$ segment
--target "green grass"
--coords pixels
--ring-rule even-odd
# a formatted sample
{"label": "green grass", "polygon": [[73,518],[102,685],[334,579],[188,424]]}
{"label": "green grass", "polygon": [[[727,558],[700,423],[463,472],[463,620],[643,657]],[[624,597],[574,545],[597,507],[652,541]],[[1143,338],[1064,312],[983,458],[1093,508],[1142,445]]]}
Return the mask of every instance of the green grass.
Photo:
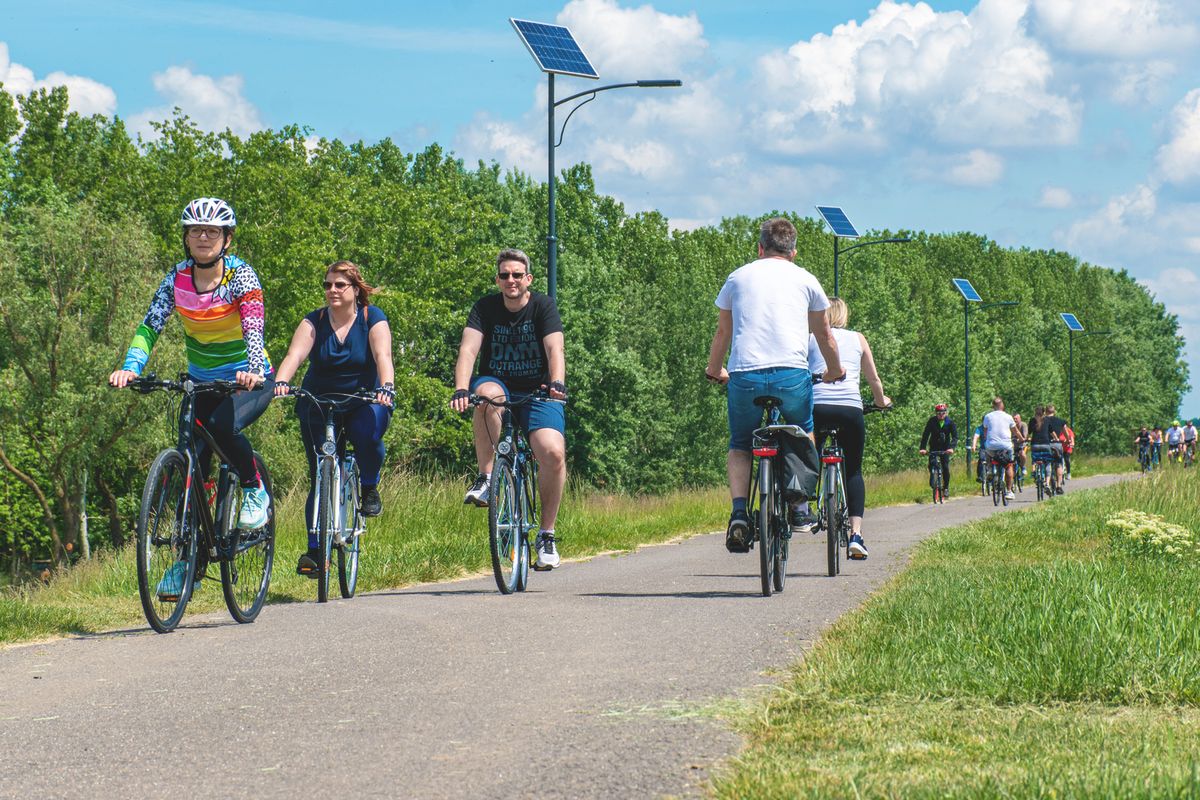
{"label": "green grass", "polygon": [[[381,484],[386,511],[370,523],[360,566],[359,592],[384,589],[490,571],[486,511],[462,504],[464,483],[402,475]],[[0,589],[0,644],[73,634],[146,626],[139,604],[134,551],[128,547],[120,553],[104,552],[93,560],[57,574],[49,584]],[[721,488],[673,493],[658,497],[613,496],[581,491],[569,491],[557,526],[563,537],[559,552],[568,559],[621,550],[723,527],[727,513],[727,492]],[[276,557],[269,594],[269,602],[315,601],[315,582],[294,574],[295,561],[307,545],[303,515],[304,491],[294,491],[278,501]],[[224,609],[216,564],[208,572],[217,579],[202,581],[188,606],[188,614]]]}
{"label": "green grass", "polygon": [[917,548],[910,568],[829,632],[778,691],[737,717],[751,744],[715,781],[714,792],[724,797],[1199,797],[1200,785],[1200,557],[1135,556],[1113,547],[1107,516],[1131,507],[1200,532],[1200,472],[1169,470],[1149,479],[1065,496],[1026,512],[1003,515],[945,531]]}

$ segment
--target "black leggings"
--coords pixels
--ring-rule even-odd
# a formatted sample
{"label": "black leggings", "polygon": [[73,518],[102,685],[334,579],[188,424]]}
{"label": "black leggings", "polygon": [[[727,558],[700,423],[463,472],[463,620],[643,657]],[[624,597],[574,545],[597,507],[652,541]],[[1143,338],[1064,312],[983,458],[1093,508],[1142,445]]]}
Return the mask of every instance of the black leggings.
{"label": "black leggings", "polygon": [[[237,472],[243,486],[258,485],[259,477],[251,445],[242,431],[262,415],[273,397],[273,381],[268,380],[263,388],[255,391],[240,391],[228,396],[213,394],[201,394],[196,397],[195,410],[196,419],[209,433]],[[207,476],[209,455],[203,439],[197,438],[198,457]]]}
{"label": "black leggings", "polygon": [[863,516],[865,508],[865,486],[861,470],[865,443],[865,424],[862,410],[854,407],[824,404],[815,404],[813,408],[814,429],[817,435],[818,450],[823,448],[826,437],[823,431],[835,427],[838,432],[838,441],[844,452],[843,468],[848,512],[850,516]]}

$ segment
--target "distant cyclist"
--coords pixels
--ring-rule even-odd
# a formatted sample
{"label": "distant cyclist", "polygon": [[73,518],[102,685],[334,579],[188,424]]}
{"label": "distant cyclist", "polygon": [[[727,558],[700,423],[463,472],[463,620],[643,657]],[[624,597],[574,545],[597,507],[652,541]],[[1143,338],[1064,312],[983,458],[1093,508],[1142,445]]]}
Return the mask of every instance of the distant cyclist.
{"label": "distant cyclist", "polygon": [[1055,415],[1055,408],[1053,404],[1047,404],[1045,408],[1045,415],[1038,419],[1036,425],[1032,426],[1031,439],[1034,453],[1043,452],[1049,453],[1052,459],[1057,483],[1056,494],[1063,494],[1062,480],[1063,470],[1063,445],[1066,423]]}
{"label": "distant cyclist", "polygon": [[982,484],[983,480],[984,458],[980,446],[982,440],[984,435],[984,427],[982,422],[973,429],[970,451],[975,454],[976,464],[977,482]]}
{"label": "distant cyclist", "polygon": [[[566,367],[562,323],[553,297],[531,290],[533,279],[527,254],[517,249],[504,249],[497,255],[495,282],[500,291],[486,295],[473,305],[463,332],[455,368],[455,387],[450,406],[461,414],[467,412],[471,393],[495,399],[522,400],[544,387],[550,399],[533,398],[513,410],[513,418],[527,433],[529,443],[540,468],[538,480],[542,514],[541,527],[535,540],[536,569],[548,570],[560,565],[554,529],[566,480],[565,431]],[[479,473],[463,502],[487,507],[495,446],[502,419],[502,408],[486,405],[474,410],[473,435]],[[470,379],[478,357],[479,375]]]}
{"label": "distant cyclist", "polygon": [[1013,417],[1016,428],[1016,432],[1014,436],[1014,441],[1016,464],[1016,468],[1023,477],[1026,473],[1026,453],[1029,435],[1029,428],[1027,423],[1023,421],[1020,413],[1013,413]]}
{"label": "distant cyclist", "polygon": [[1064,471],[1064,480],[1069,480],[1071,477],[1071,460],[1075,445],[1075,433],[1069,424],[1064,424],[1063,429],[1064,438],[1062,443],[1063,447]]}
{"label": "distant cyclist", "polygon": [[[273,371],[264,343],[264,309],[262,288],[253,267],[227,251],[237,222],[233,210],[222,199],[203,197],[190,202],[181,213],[182,242],[186,258],[172,267],[157,289],[144,320],[137,329],[122,366],[108,377],[111,385],[123,388],[142,373],[156,342],[173,312],[178,312],[184,330],[189,377],[196,381],[233,380],[246,390],[262,387],[264,391],[238,391],[231,395],[199,394],[194,403],[196,422],[206,429],[231,462],[241,480],[242,498],[238,521],[239,528],[256,529],[266,525],[270,503],[250,443],[243,431],[264,412],[272,399]],[[162,596],[181,592],[187,563],[180,561],[167,571],[157,589]],[[205,475],[211,455],[202,440],[196,442]]]}
{"label": "distant cyclist", "polygon": [[933,415],[928,419],[920,441],[919,450],[920,454],[929,456],[929,470],[932,477],[934,458],[940,461],[942,472],[943,493],[948,493],[950,478],[950,458],[957,444],[957,432],[955,423],[948,415],[948,406],[943,403],[937,403]]}
{"label": "distant cyclist", "polygon": [[1005,412],[1003,399],[997,396],[993,399],[992,406],[993,410],[986,415],[983,422],[984,436],[984,454],[989,461],[997,461],[1005,465],[1005,497],[1012,500],[1015,496],[1012,490],[1014,454],[1013,440],[1016,429],[1013,417]]}
{"label": "distant cyclist", "polygon": [[[869,556],[862,533],[866,491],[862,473],[862,464],[866,433],[859,377],[864,377],[872,393],[874,404],[879,407],[891,406],[891,399],[886,396],[867,340],[863,334],[846,328],[849,314],[846,303],[841,298],[833,298],[828,309],[828,319],[837,344],[840,361],[845,370],[845,379],[835,383],[818,383],[813,388],[813,422],[819,448],[824,446],[824,431],[836,428],[838,443],[843,450],[845,491],[851,531],[848,547],[849,559],[864,560]],[[824,372],[825,363],[816,339],[810,335],[809,360],[813,372]]]}
{"label": "distant cyclist", "polygon": [[[762,409],[753,403],[757,396],[770,395],[780,397],[783,420],[812,434],[813,387],[809,366],[810,334],[814,337],[827,366],[823,378],[832,383],[843,376],[837,345],[825,312],[830,302],[815,275],[795,264],[797,232],[786,218],[776,217],[762,223],[757,248],[757,259],[731,272],[717,295],[718,321],[705,371],[707,379],[728,385],[727,406],[730,436],[727,463],[732,509],[726,535],[726,548],[731,552],[749,552],[750,521],[746,510],[752,465],[752,435],[762,419]],[[795,514],[803,513],[799,507],[792,507]],[[728,367],[722,366],[728,353]],[[808,520],[799,518],[792,521],[803,523]]]}
{"label": "distant cyclist", "polygon": [[1183,438],[1184,448],[1191,453],[1193,460],[1197,452],[1195,451],[1197,436],[1197,430],[1194,424],[1193,420],[1189,419],[1183,429]]}
{"label": "distant cyclist", "polygon": [[1150,449],[1151,465],[1158,466],[1161,462],[1161,453],[1163,441],[1163,431],[1160,426],[1156,426],[1150,430]]}
{"label": "distant cyclist", "polygon": [[1152,433],[1144,424],[1135,436],[1133,443],[1137,447],[1139,463],[1143,462],[1152,463],[1150,449],[1152,445]]}
{"label": "distant cyclist", "polygon": [[1166,440],[1168,448],[1169,458],[1178,460],[1180,457],[1180,452],[1183,442],[1183,431],[1178,420],[1174,420],[1171,427],[1166,431]]}

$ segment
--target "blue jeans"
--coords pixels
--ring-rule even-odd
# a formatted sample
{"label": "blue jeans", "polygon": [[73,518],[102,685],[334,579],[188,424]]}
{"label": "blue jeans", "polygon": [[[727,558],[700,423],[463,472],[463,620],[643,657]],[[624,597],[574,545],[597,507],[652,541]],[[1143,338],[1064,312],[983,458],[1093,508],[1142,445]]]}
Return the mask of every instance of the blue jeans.
{"label": "blue jeans", "polygon": [[797,425],[807,432],[813,430],[813,398],[811,373],[806,369],[777,367],[731,373],[727,389],[727,403],[730,433],[729,449],[747,451],[752,450],[752,433],[762,422],[764,410],[753,404],[756,397],[767,395],[779,397],[782,402],[780,409],[787,424]]}

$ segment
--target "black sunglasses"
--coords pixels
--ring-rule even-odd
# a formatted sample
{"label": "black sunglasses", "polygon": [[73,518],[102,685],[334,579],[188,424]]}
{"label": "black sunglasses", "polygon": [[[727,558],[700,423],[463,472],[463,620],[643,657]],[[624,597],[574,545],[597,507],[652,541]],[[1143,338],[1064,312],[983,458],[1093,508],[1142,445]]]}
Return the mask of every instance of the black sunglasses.
{"label": "black sunglasses", "polygon": [[497,275],[498,279],[502,280],[515,279],[519,280],[527,275],[527,272],[498,272]]}
{"label": "black sunglasses", "polygon": [[351,285],[349,282],[339,281],[332,282],[326,281],[322,283],[324,290],[328,291],[335,288],[340,291]]}

